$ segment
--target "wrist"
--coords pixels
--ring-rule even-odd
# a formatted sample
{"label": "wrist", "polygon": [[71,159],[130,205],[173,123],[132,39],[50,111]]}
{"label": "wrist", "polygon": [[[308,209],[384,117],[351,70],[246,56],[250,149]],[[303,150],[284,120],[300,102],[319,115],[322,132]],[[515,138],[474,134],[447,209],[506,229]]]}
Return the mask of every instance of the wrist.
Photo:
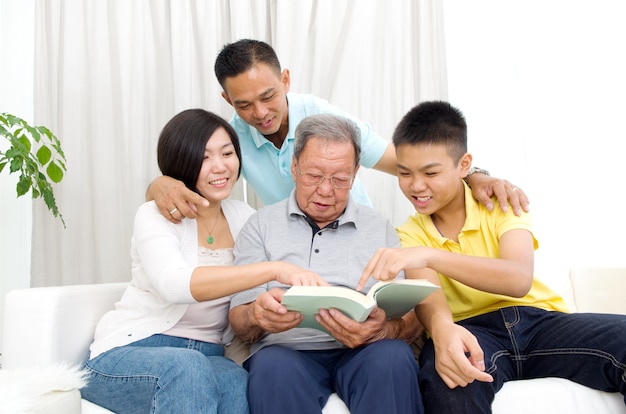
{"label": "wrist", "polygon": [[400,339],[400,333],[402,330],[402,320],[398,318],[395,319],[387,320],[385,327],[385,338],[392,339]]}
{"label": "wrist", "polygon": [[451,317],[451,314],[449,318],[448,315],[435,315],[430,321],[430,325],[429,329],[427,329],[430,334],[433,338],[438,337],[440,332],[443,332],[443,334],[450,332],[454,324],[454,322]]}
{"label": "wrist", "polygon": [[483,174],[489,176],[490,176],[490,172],[486,170],[479,167],[472,166],[469,170],[466,176],[465,175],[464,180],[469,186],[470,184],[470,179],[472,175],[477,174]]}
{"label": "wrist", "polygon": [[419,322],[414,312],[410,311],[401,318],[392,319],[387,321],[386,328],[386,338],[403,340],[410,343],[419,337],[423,331],[423,328]]}
{"label": "wrist", "polygon": [[260,323],[256,317],[256,312],[255,308],[256,304],[256,300],[248,305],[248,312],[247,319],[249,323],[246,330],[246,333],[243,338],[252,343],[256,342],[262,338],[265,332]]}

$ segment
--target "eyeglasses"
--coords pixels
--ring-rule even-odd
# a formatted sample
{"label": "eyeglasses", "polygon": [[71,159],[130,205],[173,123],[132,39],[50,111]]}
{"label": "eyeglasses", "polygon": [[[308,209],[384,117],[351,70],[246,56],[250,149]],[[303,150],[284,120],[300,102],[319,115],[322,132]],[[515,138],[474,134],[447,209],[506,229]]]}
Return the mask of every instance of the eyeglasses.
{"label": "eyeglasses", "polygon": [[298,166],[296,171],[301,175],[301,179],[303,184],[309,186],[318,186],[322,184],[327,177],[330,181],[331,187],[339,189],[344,189],[348,188],[352,185],[354,178],[353,176],[334,176],[326,177],[326,176],[319,174],[307,172],[303,172]]}

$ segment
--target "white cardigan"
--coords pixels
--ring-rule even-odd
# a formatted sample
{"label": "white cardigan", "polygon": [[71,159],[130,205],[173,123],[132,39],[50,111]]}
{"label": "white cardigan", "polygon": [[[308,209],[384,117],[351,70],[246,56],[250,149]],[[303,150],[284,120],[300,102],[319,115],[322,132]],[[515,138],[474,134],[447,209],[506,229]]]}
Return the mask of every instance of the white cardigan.
{"label": "white cardigan", "polygon": [[[197,303],[190,293],[190,284],[191,274],[198,264],[198,244],[196,219],[185,219],[177,224],[171,223],[161,215],[155,203],[151,201],[143,204],[136,213],[133,238],[131,242],[132,280],[120,301],[116,303],[115,309],[105,314],[96,327],[95,338],[90,347],[90,359],[112,348],[128,344],[168,330],[180,320],[191,303]],[[254,211],[250,206],[238,200],[224,200],[221,205],[231,231],[232,236],[236,239],[243,225]]]}

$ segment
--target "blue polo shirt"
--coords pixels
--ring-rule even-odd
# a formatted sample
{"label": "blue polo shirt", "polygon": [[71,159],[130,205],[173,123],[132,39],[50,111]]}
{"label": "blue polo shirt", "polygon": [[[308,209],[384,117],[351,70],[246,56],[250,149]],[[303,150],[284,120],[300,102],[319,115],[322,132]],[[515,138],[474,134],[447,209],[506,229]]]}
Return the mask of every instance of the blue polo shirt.
{"label": "blue polo shirt", "polygon": [[[322,113],[332,113],[352,119],[360,130],[361,134],[361,156],[360,165],[371,169],[380,159],[389,143],[373,131],[369,125],[333,106],[327,101],[310,94],[302,94],[288,93],[289,130],[281,149],[277,148],[253,127],[245,123],[235,112],[230,122],[236,131],[240,141],[242,156],[242,175],[266,205],[272,204],[287,198],[295,186],[292,178],[291,169],[295,134],[295,130],[300,121],[307,116]],[[361,204],[373,206],[360,179],[357,177],[351,190],[352,199]]]}

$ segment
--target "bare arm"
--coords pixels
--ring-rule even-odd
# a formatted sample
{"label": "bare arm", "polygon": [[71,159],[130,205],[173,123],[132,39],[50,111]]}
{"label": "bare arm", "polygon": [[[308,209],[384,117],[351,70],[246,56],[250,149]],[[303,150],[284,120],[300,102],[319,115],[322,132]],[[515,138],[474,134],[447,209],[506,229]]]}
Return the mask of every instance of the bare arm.
{"label": "bare arm", "polygon": [[288,263],[274,261],[276,262],[262,262],[253,264],[234,266],[206,266],[198,267],[192,272],[190,287],[192,296],[198,301],[205,301],[223,297],[275,280],[281,283],[289,285],[309,285],[314,286],[327,284],[318,274]]}
{"label": "bare arm", "polygon": [[394,279],[401,270],[411,270],[432,269],[468,286],[490,293],[501,294],[517,297],[524,296],[529,290],[532,284],[534,263],[534,253],[532,236],[528,231],[521,229],[507,231],[501,238],[499,258],[490,258],[471,256],[449,252],[429,247],[415,247],[379,249],[364,269],[359,283],[359,287],[364,285],[369,277],[381,280]]}
{"label": "bare arm", "polygon": [[380,171],[396,176],[397,174],[397,161],[395,149],[394,145],[390,143],[386,148],[383,154],[379,160],[374,166],[373,168]]}

